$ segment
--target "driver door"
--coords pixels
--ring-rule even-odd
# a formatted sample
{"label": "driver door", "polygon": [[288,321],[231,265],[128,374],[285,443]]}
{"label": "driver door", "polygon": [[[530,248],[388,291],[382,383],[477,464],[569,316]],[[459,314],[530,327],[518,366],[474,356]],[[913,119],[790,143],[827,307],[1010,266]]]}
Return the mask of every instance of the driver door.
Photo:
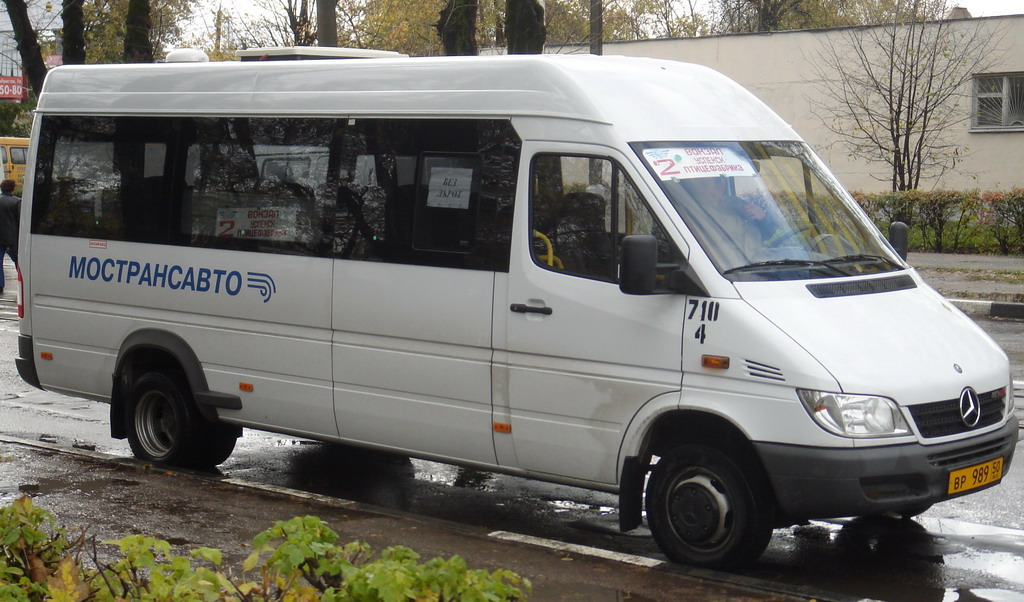
{"label": "driver door", "polygon": [[[678,252],[619,160],[607,154],[592,154],[549,146],[523,155],[532,157],[528,174],[520,178],[520,187],[530,190],[529,212],[519,212],[515,226],[506,304],[496,304],[496,318],[503,319],[505,333],[495,339],[495,400],[496,448],[501,464],[514,465],[536,475],[554,475],[598,483],[615,483],[617,458],[624,431],[640,407],[658,395],[679,390],[681,382],[681,343],[685,296],[671,294],[642,296],[626,295],[619,290],[617,272],[621,240],[627,234],[654,234],[659,240],[659,261],[669,261]],[[507,423],[506,434],[497,428]]]}

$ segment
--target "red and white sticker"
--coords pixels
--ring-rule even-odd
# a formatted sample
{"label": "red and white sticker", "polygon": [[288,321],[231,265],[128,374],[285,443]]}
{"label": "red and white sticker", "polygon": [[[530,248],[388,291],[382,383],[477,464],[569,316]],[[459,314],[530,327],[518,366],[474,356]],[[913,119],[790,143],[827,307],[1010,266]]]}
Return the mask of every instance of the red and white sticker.
{"label": "red and white sticker", "polygon": [[673,180],[722,176],[732,177],[739,176],[756,176],[756,171],[748,158],[742,156],[731,148],[712,146],[697,146],[693,147],[644,149],[643,156],[661,180]]}
{"label": "red and white sticker", "polygon": [[290,241],[297,240],[297,208],[219,208],[217,214],[217,236],[223,238],[238,238],[283,241]]}

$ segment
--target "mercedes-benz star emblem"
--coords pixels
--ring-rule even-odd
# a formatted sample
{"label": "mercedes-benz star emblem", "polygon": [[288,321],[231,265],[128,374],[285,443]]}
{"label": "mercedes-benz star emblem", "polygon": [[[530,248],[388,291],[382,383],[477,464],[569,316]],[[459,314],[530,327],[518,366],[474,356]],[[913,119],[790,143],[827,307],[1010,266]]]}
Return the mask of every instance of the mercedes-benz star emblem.
{"label": "mercedes-benz star emblem", "polygon": [[973,428],[979,423],[981,416],[981,408],[977,392],[972,387],[966,387],[961,394],[959,402],[959,408],[961,417],[964,424],[969,428]]}

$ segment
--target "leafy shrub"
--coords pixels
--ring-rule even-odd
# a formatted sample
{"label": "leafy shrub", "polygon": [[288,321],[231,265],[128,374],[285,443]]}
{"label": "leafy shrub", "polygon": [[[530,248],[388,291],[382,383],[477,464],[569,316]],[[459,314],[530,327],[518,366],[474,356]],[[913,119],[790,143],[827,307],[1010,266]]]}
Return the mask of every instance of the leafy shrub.
{"label": "leafy shrub", "polygon": [[998,244],[1000,254],[1007,254],[1024,252],[1024,188],[1015,188],[1008,192],[998,191],[988,191],[980,195],[981,206],[979,212],[979,221],[991,234]]}
{"label": "leafy shrub", "polygon": [[[222,568],[222,551],[210,548],[193,549],[188,556],[172,556],[169,542],[135,534],[103,545],[118,545],[119,557],[115,562],[100,562],[95,538],[69,538],[67,530],[56,526],[52,515],[24,497],[0,511],[0,532],[3,538],[0,559],[0,599],[17,601],[100,602],[130,600],[153,601],[191,600],[259,602],[277,600],[314,601],[451,601],[482,602],[524,600],[531,590],[530,581],[508,570],[470,570],[461,557],[435,558],[421,563],[419,555],[404,546],[392,546],[375,555],[368,544],[357,542],[338,545],[339,536],[317,517],[307,516],[279,522],[253,539],[253,553],[244,561],[241,578]],[[78,557],[90,549],[94,568],[87,568]]]}
{"label": "leafy shrub", "polygon": [[855,199],[883,232],[887,232],[890,222],[902,221],[910,226],[910,248],[935,252],[962,252],[981,253],[998,252],[1003,254],[1024,253],[1024,189],[1016,188],[1011,191],[922,191],[916,190],[879,193],[852,192]]}
{"label": "leafy shrub", "polygon": [[40,600],[46,597],[48,577],[55,573],[73,546],[66,530],[62,527],[57,527],[51,514],[34,506],[29,498],[23,497],[0,509],[0,600]]}
{"label": "leafy shrub", "polygon": [[912,202],[917,205],[921,231],[926,242],[931,250],[938,253],[947,252],[957,252],[962,238],[974,226],[978,218],[978,200],[976,191],[961,192],[947,191],[933,191],[929,192],[907,191],[915,194]]}

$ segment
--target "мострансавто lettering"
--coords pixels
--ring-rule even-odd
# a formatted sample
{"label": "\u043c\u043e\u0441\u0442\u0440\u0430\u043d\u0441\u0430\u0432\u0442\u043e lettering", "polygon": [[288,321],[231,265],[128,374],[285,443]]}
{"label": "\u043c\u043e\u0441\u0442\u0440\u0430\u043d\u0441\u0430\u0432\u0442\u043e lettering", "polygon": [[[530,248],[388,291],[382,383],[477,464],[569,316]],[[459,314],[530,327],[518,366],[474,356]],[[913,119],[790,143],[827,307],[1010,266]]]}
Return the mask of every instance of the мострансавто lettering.
{"label": "\u043c\u043e\u0441\u0442\u0440\u0430\u043d\u0441\u0430\u0432\u0442\u043e lettering", "polygon": [[138,285],[198,292],[226,293],[233,296],[238,295],[242,288],[244,279],[241,271],[145,262],[121,259],[71,256],[68,278]]}

